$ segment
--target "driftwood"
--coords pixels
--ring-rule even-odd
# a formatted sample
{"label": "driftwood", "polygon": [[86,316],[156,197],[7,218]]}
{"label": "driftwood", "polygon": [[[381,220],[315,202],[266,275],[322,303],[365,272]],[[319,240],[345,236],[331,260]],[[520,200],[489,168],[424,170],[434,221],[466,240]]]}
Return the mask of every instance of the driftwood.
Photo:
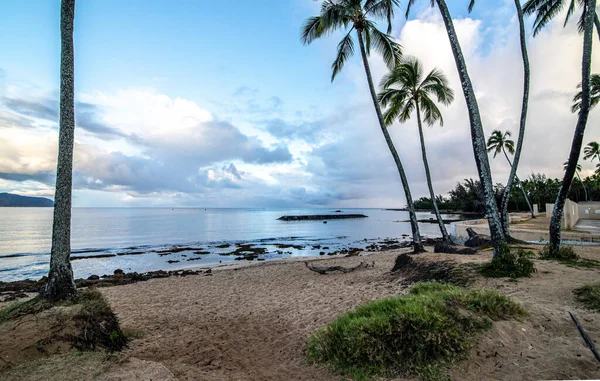
{"label": "driftwood", "polygon": [[358,265],[353,267],[348,268],[340,266],[335,266],[319,267],[311,265],[309,262],[305,262],[306,267],[310,270],[316,272],[320,274],[327,274],[328,272],[339,271],[344,273],[348,273],[362,268],[374,267],[374,261],[372,265],[370,265],[366,262],[362,262]]}
{"label": "driftwood", "polygon": [[592,352],[597,360],[600,361],[600,355],[597,350],[594,344],[575,316],[572,312],[569,312],[571,318],[577,327],[579,331],[585,342]]}

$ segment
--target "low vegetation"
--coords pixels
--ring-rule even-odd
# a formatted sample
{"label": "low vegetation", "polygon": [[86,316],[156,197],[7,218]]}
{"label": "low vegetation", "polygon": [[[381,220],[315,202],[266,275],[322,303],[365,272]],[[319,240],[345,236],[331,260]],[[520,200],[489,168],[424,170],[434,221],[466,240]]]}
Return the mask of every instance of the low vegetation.
{"label": "low vegetation", "polygon": [[16,302],[0,310],[0,325],[30,315],[38,315],[47,310],[56,309],[56,314],[48,314],[42,319],[54,319],[58,321],[68,321],[68,324],[62,324],[62,329],[54,333],[50,340],[67,341],[75,348],[79,350],[93,350],[101,348],[111,351],[121,350],[126,346],[128,339],[123,333],[119,325],[118,319],[101,293],[96,289],[80,291],[77,300],[52,303],[39,296],[24,302]]}
{"label": "low vegetation", "polygon": [[600,268],[600,261],[592,259],[582,258],[576,253],[572,247],[568,246],[561,246],[558,252],[553,253],[550,249],[550,245],[546,245],[539,253],[540,258],[546,260],[555,260],[567,265],[571,267],[588,268]]}
{"label": "low vegetation", "polygon": [[524,310],[509,298],[491,290],[473,290],[438,282],[416,283],[405,296],[388,298],[369,303],[343,315],[316,333],[308,342],[307,356],[311,362],[327,363],[334,371],[359,379],[365,380],[374,376],[407,375],[419,375],[425,378],[439,379],[440,373],[444,365],[463,356],[472,345],[476,334],[491,327],[492,321],[517,317],[525,314]]}
{"label": "low vegetation", "polygon": [[493,258],[492,261],[481,266],[480,271],[484,276],[496,278],[507,277],[514,278],[529,277],[536,271],[535,266],[531,258],[535,255],[532,251],[526,251],[521,248],[512,248],[505,244],[500,249],[499,255]]}
{"label": "low vegetation", "polygon": [[584,305],[586,308],[600,312],[600,282],[597,283],[585,285],[573,291],[576,297],[576,300]]}

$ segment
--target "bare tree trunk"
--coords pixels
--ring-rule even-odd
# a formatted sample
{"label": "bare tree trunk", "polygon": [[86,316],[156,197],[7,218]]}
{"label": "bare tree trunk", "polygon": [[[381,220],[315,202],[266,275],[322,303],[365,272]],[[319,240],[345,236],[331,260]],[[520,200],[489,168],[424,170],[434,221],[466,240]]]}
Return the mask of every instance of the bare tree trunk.
{"label": "bare tree trunk", "polygon": [[48,279],[44,294],[45,299],[58,300],[74,298],[77,294],[70,259],[71,248],[70,243],[72,182],[73,151],[75,123],[74,100],[74,48],[73,39],[75,8],[75,0],[62,0],[61,9],[61,76],[60,99],[60,122],[59,143],[54,211],[50,268]]}
{"label": "bare tree trunk", "polygon": [[501,243],[505,241],[505,237],[502,228],[494,191],[490,167],[487,153],[486,142],[477,101],[467,68],[459,41],[456,33],[450,13],[444,0],[436,0],[442,17],[444,21],[460,79],[468,110],[474,154],[480,180],[484,193],[485,207],[488,220],[491,238],[494,245],[494,256],[499,253],[498,249]]}
{"label": "bare tree trunk", "polygon": [[[513,162],[511,166],[511,171],[505,188],[501,206],[501,221],[504,234],[507,238],[510,237],[510,220],[508,212],[508,206],[514,182],[516,176],[521,154],[524,139],[527,115],[530,86],[530,67],[527,49],[523,10],[520,3],[521,0],[515,0],[515,4],[520,30],[520,42],[524,72],[524,80],[522,106],[521,112],[519,133]],[[535,218],[531,205],[523,188],[522,188],[533,218]]]}
{"label": "bare tree trunk", "polygon": [[427,156],[425,145],[424,137],[422,127],[422,123],[420,114],[420,110],[418,100],[415,100],[417,117],[418,126],[421,145],[422,154],[424,166],[425,168],[426,178],[435,215],[437,219],[444,242],[450,242],[450,239],[446,229],[445,225],[438,208],[437,202],[433,188]]}
{"label": "bare tree trunk", "polygon": [[413,247],[415,253],[419,253],[424,252],[424,248],[421,239],[417,220],[413,201],[404,169],[399,156],[384,121],[373,82],[361,30],[357,30],[358,38],[363,62],[371,95],[381,129],[389,149],[393,157],[399,173],[402,183],[407,201],[407,206],[409,213],[411,226],[413,237]]}
{"label": "bare tree trunk", "polygon": [[590,84],[594,23],[596,4],[596,0],[586,0],[586,4],[584,18],[584,32],[583,45],[581,90],[582,94],[580,110],[567,166],[561,187],[556,200],[549,228],[550,240],[550,248],[551,254],[556,254],[560,248],[561,234],[561,225],[566,199],[575,174],[583,142],[584,134],[591,106],[591,82]]}

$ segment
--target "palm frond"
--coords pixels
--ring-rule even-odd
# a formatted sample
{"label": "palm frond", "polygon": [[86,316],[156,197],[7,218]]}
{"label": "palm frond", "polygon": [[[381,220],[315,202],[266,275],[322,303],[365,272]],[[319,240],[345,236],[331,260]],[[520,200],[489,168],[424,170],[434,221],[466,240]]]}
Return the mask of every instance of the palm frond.
{"label": "palm frond", "polygon": [[398,119],[404,108],[405,108],[406,102],[401,99],[402,98],[397,99],[393,99],[393,98],[397,98],[392,95],[392,99],[390,103],[390,107],[384,112],[384,121],[387,127],[388,126],[392,125],[395,120]]}
{"label": "palm frond", "polygon": [[394,41],[392,37],[380,31],[370,22],[369,25],[364,32],[369,34],[373,46],[377,52],[381,54],[386,65],[391,71],[401,59],[402,53],[401,46]]}
{"label": "palm frond", "polygon": [[381,18],[385,18],[387,22],[387,34],[391,34],[392,30],[392,20],[394,16],[394,8],[400,6],[400,0],[366,0],[364,7],[366,10],[365,15],[371,14],[376,17]]}
{"label": "palm frond", "polygon": [[438,120],[441,127],[444,124],[443,119],[441,112],[437,106],[430,97],[424,94],[419,97],[420,109],[423,111],[424,115],[423,121],[430,126],[434,125]]}
{"label": "palm frond", "polygon": [[435,94],[439,102],[443,103],[444,105],[448,105],[452,103],[454,99],[454,94],[453,90],[449,87],[447,78],[440,70],[436,68],[431,71],[423,81],[421,84],[421,90],[426,93],[431,93]]}
{"label": "palm frond", "polygon": [[332,74],[331,81],[333,82],[338,73],[342,70],[347,59],[351,57],[354,53],[354,43],[352,39],[352,28],[346,36],[342,39],[338,45],[338,51],[337,56],[335,60],[332,65]]}
{"label": "palm frond", "polygon": [[471,0],[469,5],[468,8],[468,12],[471,13],[475,5],[475,0]]}

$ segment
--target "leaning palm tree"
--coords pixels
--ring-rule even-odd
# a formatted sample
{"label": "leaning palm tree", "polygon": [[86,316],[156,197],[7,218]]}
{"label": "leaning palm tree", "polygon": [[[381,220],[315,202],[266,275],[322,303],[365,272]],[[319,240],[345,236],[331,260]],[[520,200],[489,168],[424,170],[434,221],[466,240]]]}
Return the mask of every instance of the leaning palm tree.
{"label": "leaning palm tree", "polygon": [[[446,28],[455,61],[460,79],[468,111],[474,154],[480,180],[483,190],[486,213],[488,219],[491,238],[494,245],[494,255],[498,255],[499,251],[500,243],[505,241],[505,236],[503,231],[496,201],[489,162],[487,154],[485,137],[478,104],[462,51],[454,26],[451,15],[446,4],[445,0],[430,0],[431,6],[437,4]],[[416,0],[408,0],[408,4],[406,12],[407,18]]]}
{"label": "leaning palm tree", "polygon": [[72,193],[72,174],[75,120],[74,103],[74,47],[73,40],[75,5],[75,0],[62,0],[60,29],[61,33],[61,75],[60,98],[60,126],[57,171],[55,196],[50,267],[47,284],[44,293],[45,298],[51,300],[70,299],[76,297],[77,293],[70,261],[71,248],[70,243],[70,236]]}
{"label": "leaning palm tree", "polygon": [[591,141],[584,149],[584,160],[587,160],[594,161],[594,159],[598,159],[599,162],[600,160],[600,144],[594,141]]}
{"label": "leaning palm tree", "polygon": [[443,127],[443,119],[441,113],[431,96],[436,96],[438,102],[448,106],[454,99],[453,90],[449,87],[447,79],[441,71],[434,69],[424,78],[422,63],[416,58],[409,58],[404,60],[391,71],[382,78],[380,86],[382,89],[378,97],[382,107],[389,107],[384,114],[385,125],[390,126],[396,119],[403,123],[410,119],[413,109],[416,113],[423,160],[428,187],[433,206],[444,242],[451,242],[439,210],[431,179],[423,132],[421,112],[424,116],[423,122],[432,127],[437,121]]}
{"label": "leaning palm tree", "polygon": [[[511,134],[508,130],[503,134],[498,130],[494,130],[491,135],[487,142],[488,152],[494,152],[493,158],[495,158],[498,154],[503,153],[506,159],[511,167],[511,172],[515,162],[511,162],[511,161],[507,153],[514,154],[515,152],[515,148],[514,141],[510,139]],[[515,175],[518,184],[521,189],[531,214],[532,218],[536,218],[531,204],[529,198],[526,193],[524,187],[519,178]]]}
{"label": "leaning palm tree", "polygon": [[[391,23],[394,13],[394,7],[399,5],[399,0],[323,0],[321,7],[320,16],[308,18],[302,29],[301,41],[305,44],[310,44],[315,40],[338,30],[350,28],[338,45],[337,57],[332,65],[332,82],[342,69],[345,63],[354,53],[354,41],[351,34],[355,31],[357,38],[371,96],[383,135],[395,161],[403,186],[406,197],[413,237],[413,245],[415,253],[424,251],[420,236],[413,200],[402,163],[388,131],[379,105],[369,65],[368,58],[372,48],[382,55],[385,63],[391,71],[401,59],[401,48],[389,34],[391,30]],[[374,19],[385,18],[388,25],[387,34],[377,29]]]}
{"label": "leaning palm tree", "polygon": [[[575,173],[584,190],[585,196],[585,200],[588,201],[588,195],[587,190],[584,183],[581,178],[579,172],[583,171],[582,170],[582,166],[579,164],[577,164]],[[568,166],[568,161],[567,161],[563,163],[563,169],[565,172]]]}
{"label": "leaning palm tree", "polygon": [[[591,91],[590,100],[591,104],[591,108],[595,107],[600,101],[600,74],[592,74],[590,80]],[[580,91],[574,96],[573,101],[574,103],[572,107],[572,112],[575,113],[581,111],[581,106],[582,92]],[[581,88],[581,84],[578,84],[578,88]]]}
{"label": "leaning palm tree", "polygon": [[[583,4],[583,15],[580,21],[580,29],[583,33],[582,75],[581,86],[581,102],[567,166],[561,187],[557,196],[549,228],[549,243],[550,255],[557,255],[560,248],[561,234],[561,222],[564,212],[564,205],[573,180],[581,151],[585,131],[591,107],[591,66],[594,24],[596,17],[596,0],[582,0],[578,3]],[[524,9],[528,14],[537,13],[535,27],[538,31],[546,25],[556,14],[563,0],[529,0]],[[570,7],[569,13],[573,13]]]}
{"label": "leaning palm tree", "polygon": [[[510,237],[510,220],[508,212],[508,208],[514,182],[517,177],[517,172],[519,164],[524,140],[527,117],[530,87],[530,66],[527,48],[524,18],[524,12],[521,5],[521,0],[514,0],[517,16],[519,23],[519,31],[521,52],[523,64],[523,74],[524,74],[522,103],[520,118],[519,133],[509,176],[505,187],[500,210],[500,214],[503,231],[506,237]],[[475,0],[471,0],[468,9],[470,13],[473,9],[475,4]],[[526,198],[529,205],[529,200]]]}
{"label": "leaning palm tree", "polygon": [[[568,0],[528,0],[524,6],[524,12],[529,15],[535,13],[536,13],[536,17],[534,21],[533,30],[535,36],[556,16],[562,12]],[[580,33],[584,33],[584,17],[587,4],[585,0],[570,0],[563,27],[566,25],[575,11],[576,6],[579,6],[584,9],[578,23],[578,28]],[[593,21],[599,37],[600,37],[600,20],[595,12]]]}

